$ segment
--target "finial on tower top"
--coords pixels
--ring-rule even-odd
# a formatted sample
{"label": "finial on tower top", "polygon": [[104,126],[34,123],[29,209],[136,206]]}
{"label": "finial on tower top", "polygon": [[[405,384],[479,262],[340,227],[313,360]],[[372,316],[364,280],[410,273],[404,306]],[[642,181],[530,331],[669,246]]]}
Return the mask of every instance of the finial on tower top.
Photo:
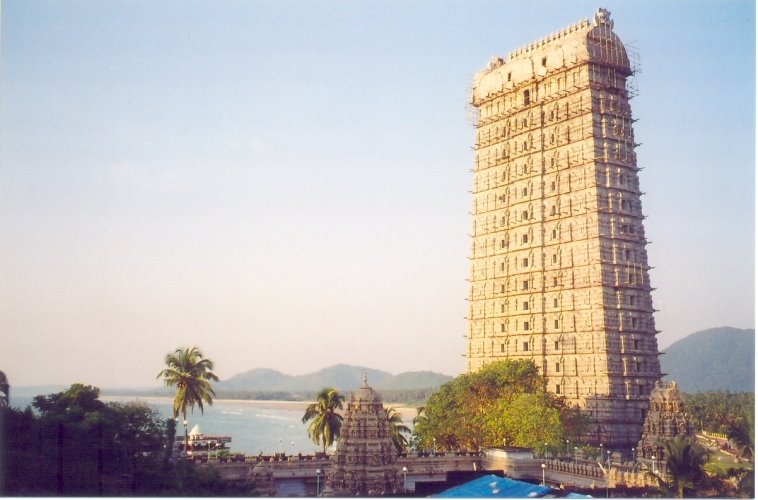
{"label": "finial on tower top", "polygon": [[613,29],[614,25],[613,21],[610,16],[611,13],[606,9],[601,7],[594,16],[593,26],[598,26],[605,25],[612,29]]}
{"label": "finial on tower top", "polygon": [[364,370],[363,381],[362,385],[363,387],[367,387],[368,386],[367,381],[367,371]]}

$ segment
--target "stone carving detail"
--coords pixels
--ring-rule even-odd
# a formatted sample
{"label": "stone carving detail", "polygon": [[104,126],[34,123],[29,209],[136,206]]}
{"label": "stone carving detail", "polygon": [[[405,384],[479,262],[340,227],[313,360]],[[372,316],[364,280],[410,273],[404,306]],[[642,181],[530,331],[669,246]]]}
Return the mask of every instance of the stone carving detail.
{"label": "stone carving detail", "polygon": [[[610,12],[600,8],[593,18],[555,32],[512,52],[502,64],[495,58],[473,78],[471,102],[475,127],[472,218],[466,370],[474,373],[489,363],[505,359],[531,359],[546,378],[546,388],[582,410],[592,420],[582,440],[614,449],[631,449],[639,442],[650,391],[661,376],[642,211],[624,211],[625,223],[620,225],[614,212],[627,204],[639,206],[639,183],[628,78],[635,73],[625,47],[613,30]],[[624,190],[625,202],[610,200],[607,188]],[[603,127],[619,131],[611,142]],[[604,123],[590,131],[583,123]]]}
{"label": "stone carving detail", "polygon": [[610,17],[610,13],[607,9],[599,8],[597,12],[594,16],[594,26],[606,25],[613,30],[614,24]]}
{"label": "stone carving detail", "polygon": [[327,477],[323,496],[374,496],[394,494],[403,486],[398,484],[396,466],[397,454],[387,431],[388,424],[381,396],[368,385],[365,376],[363,383],[359,389],[352,394],[345,410],[341,432],[341,437],[337,444],[331,473]]}
{"label": "stone carving detail", "polygon": [[643,426],[643,433],[637,447],[639,451],[639,458],[651,460],[654,455],[659,461],[663,456],[662,442],[681,435],[693,435],[693,429],[688,416],[684,410],[684,405],[682,397],[675,382],[664,384],[657,382],[650,396],[650,405]]}

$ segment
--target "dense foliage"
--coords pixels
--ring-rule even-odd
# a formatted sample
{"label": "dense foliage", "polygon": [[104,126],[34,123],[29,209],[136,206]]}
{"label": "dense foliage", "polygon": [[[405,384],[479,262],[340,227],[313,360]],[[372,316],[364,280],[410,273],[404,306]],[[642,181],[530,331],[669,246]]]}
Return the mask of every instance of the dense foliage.
{"label": "dense foliage", "polygon": [[544,381],[532,361],[506,360],[489,364],[476,373],[462,375],[443,385],[440,390],[432,395],[420,415],[414,420],[415,426],[413,442],[417,448],[466,449],[477,449],[488,446],[519,446],[542,450],[546,446],[559,451],[566,439],[576,440],[582,433],[587,421],[575,410],[568,408],[563,399],[546,392]]}
{"label": "dense foliage", "polygon": [[690,417],[693,424],[697,429],[711,432],[728,433],[730,429],[748,414],[753,415],[755,408],[755,393],[731,393],[727,391],[710,391],[684,395],[685,410]]}
{"label": "dense foliage", "polygon": [[22,411],[12,408],[0,408],[3,426],[4,493],[14,495],[74,495],[78,496],[134,494],[145,495],[211,495],[245,493],[236,486],[220,479],[216,471],[198,470],[184,461],[174,464],[171,459],[175,429],[174,420],[162,421],[157,411],[143,405],[100,402],[98,388],[75,383],[68,390],[55,394],[35,397],[31,406]]}
{"label": "dense foliage", "polygon": [[663,442],[667,475],[664,479],[670,492],[675,494],[677,498],[684,498],[684,494],[693,494],[705,482],[706,478],[704,467],[708,459],[708,452],[692,438],[682,436],[678,436],[673,439]]}

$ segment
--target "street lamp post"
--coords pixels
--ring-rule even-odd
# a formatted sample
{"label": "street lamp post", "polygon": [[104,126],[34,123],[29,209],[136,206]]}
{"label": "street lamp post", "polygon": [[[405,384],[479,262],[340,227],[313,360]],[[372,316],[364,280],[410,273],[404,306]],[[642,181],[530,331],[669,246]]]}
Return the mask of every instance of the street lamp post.
{"label": "street lamp post", "polygon": [[316,469],[317,485],[316,497],[320,496],[320,481],[321,469]]}
{"label": "street lamp post", "polygon": [[435,454],[437,450],[436,449],[436,438],[433,438],[433,451]]}
{"label": "street lamp post", "polygon": [[632,455],[633,463],[632,472],[635,472],[636,470],[636,462],[635,449],[633,446],[631,450],[632,451]]}
{"label": "street lamp post", "polygon": [[404,482],[404,493],[407,493],[407,474],[408,470],[407,467],[404,466],[402,469]]}
{"label": "street lamp post", "polygon": [[286,454],[284,452],[284,449],[282,443],[283,440],[280,437],[279,442],[279,451],[282,455]]}
{"label": "street lamp post", "polygon": [[295,442],[293,441],[291,441],[292,449],[292,456],[294,457],[295,446]]}
{"label": "street lamp post", "polygon": [[544,443],[543,454],[543,460],[547,459],[546,458],[546,455],[548,443]]}
{"label": "street lamp post", "polygon": [[578,447],[576,446],[574,446],[574,455],[575,467],[579,466],[578,465]]}
{"label": "street lamp post", "polygon": [[603,460],[603,445],[604,444],[600,443],[599,448],[599,458],[602,463]]}
{"label": "street lamp post", "polygon": [[541,464],[542,472],[542,486],[545,486],[545,473],[546,465],[544,462]]}
{"label": "street lamp post", "polygon": [[570,456],[569,445],[569,439],[566,439],[566,456],[568,457]]}

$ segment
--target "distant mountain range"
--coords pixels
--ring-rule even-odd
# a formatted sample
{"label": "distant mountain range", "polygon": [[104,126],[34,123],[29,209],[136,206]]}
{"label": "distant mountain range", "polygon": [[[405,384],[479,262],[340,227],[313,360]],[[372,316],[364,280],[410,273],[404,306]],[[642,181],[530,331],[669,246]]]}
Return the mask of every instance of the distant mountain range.
{"label": "distant mountain range", "polygon": [[[299,399],[310,400],[315,392],[325,387],[333,387],[345,394],[356,389],[361,385],[365,372],[369,385],[391,398],[403,397],[405,392],[417,392],[409,397],[422,400],[441,385],[451,380],[451,376],[429,371],[412,371],[393,375],[386,371],[344,364],[339,364],[304,375],[291,376],[272,369],[256,368],[213,384],[219,398],[231,397],[271,399]],[[733,392],[755,392],[755,330],[720,327],[694,333],[676,342],[667,348],[661,356],[661,368],[667,380],[675,380],[683,391],[688,393],[716,390],[727,390]],[[140,389],[106,389],[102,394],[137,395],[173,395],[174,391],[170,388]],[[44,386],[10,388],[12,396],[47,394],[60,391],[66,387]]]}
{"label": "distant mountain range", "polygon": [[666,375],[665,380],[675,380],[682,391],[689,393],[704,391],[723,390],[734,392],[755,392],[755,329],[739,329],[728,327],[721,327],[693,333],[669,346],[661,357],[661,369]]}
{"label": "distant mountain range", "polygon": [[344,364],[338,364],[308,374],[295,376],[289,375],[270,369],[253,369],[217,383],[215,387],[221,391],[317,391],[325,387],[333,387],[341,391],[351,391],[356,389],[361,385],[365,373],[370,386],[378,390],[406,390],[435,388],[452,379],[450,376],[428,371],[404,372],[396,375],[380,370]]}

